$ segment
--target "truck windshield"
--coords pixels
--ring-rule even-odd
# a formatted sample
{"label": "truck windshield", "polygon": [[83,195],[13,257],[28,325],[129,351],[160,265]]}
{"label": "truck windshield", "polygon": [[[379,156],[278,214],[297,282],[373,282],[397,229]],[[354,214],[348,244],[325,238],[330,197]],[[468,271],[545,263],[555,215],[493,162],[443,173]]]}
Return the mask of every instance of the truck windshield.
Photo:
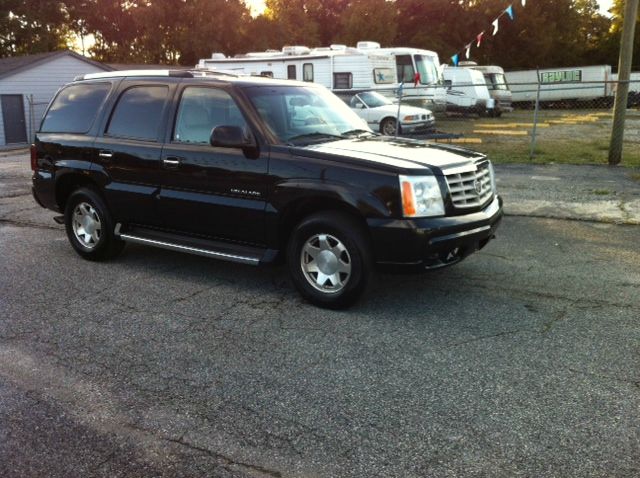
{"label": "truck windshield", "polygon": [[432,57],[425,55],[416,54],[414,57],[417,69],[420,74],[420,78],[421,84],[435,84],[439,83],[439,79],[438,70],[434,61]]}
{"label": "truck windshield", "polygon": [[508,88],[506,81],[505,75],[500,73],[494,74],[486,74],[485,77],[488,89],[493,90],[507,90]]}
{"label": "truck windshield", "polygon": [[355,114],[345,103],[332,93],[321,87],[289,86],[270,86],[248,86],[244,90],[266,126],[281,142],[294,144],[335,140],[356,131],[364,133],[372,133],[365,121]]}

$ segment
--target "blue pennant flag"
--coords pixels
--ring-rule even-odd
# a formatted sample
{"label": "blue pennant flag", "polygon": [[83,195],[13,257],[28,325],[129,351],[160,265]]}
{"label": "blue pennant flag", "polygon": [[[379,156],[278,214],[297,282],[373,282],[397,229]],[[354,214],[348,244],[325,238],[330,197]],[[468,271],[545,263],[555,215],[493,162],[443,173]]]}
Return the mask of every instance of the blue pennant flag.
{"label": "blue pennant flag", "polygon": [[514,20],[514,14],[513,7],[514,6],[510,5],[505,9],[505,11],[509,16],[511,20]]}
{"label": "blue pennant flag", "polygon": [[455,55],[451,57],[451,58],[453,65],[457,67],[459,63],[459,56],[460,55],[456,54]]}

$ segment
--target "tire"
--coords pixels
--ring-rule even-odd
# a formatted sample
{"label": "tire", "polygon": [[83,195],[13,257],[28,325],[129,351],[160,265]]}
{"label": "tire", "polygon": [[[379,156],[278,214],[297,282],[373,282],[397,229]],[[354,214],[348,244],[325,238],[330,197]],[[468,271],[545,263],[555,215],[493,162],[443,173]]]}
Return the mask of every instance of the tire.
{"label": "tire", "polygon": [[370,247],[364,231],[350,216],[337,212],[323,212],[309,216],[296,226],[291,235],[287,249],[287,263],[294,285],[302,296],[308,301],[323,308],[336,309],[346,308],[353,304],[364,291],[372,270]]}
{"label": "tire", "polygon": [[395,136],[396,132],[396,123],[397,123],[395,118],[385,118],[380,125],[380,133],[387,136]]}
{"label": "tire", "polygon": [[89,188],[80,188],[70,195],[65,208],[65,227],[68,238],[75,251],[82,257],[89,260],[97,261],[110,259],[118,255],[124,247],[124,242],[114,236],[114,223],[103,200],[97,192]]}

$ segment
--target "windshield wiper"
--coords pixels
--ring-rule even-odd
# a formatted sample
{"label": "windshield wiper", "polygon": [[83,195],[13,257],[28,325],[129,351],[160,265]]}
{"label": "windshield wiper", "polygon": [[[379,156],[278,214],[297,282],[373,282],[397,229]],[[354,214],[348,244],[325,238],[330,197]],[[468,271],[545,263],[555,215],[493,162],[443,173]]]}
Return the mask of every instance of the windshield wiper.
{"label": "windshield wiper", "polygon": [[294,136],[288,139],[289,145],[293,141],[304,139],[312,139],[310,140],[327,138],[328,139],[344,139],[344,136],[325,133],[320,132],[316,131],[316,132],[302,134]]}
{"label": "windshield wiper", "polygon": [[353,135],[360,136],[365,134],[376,135],[376,134],[369,130],[359,129],[352,129],[341,133],[343,137],[348,137]]}

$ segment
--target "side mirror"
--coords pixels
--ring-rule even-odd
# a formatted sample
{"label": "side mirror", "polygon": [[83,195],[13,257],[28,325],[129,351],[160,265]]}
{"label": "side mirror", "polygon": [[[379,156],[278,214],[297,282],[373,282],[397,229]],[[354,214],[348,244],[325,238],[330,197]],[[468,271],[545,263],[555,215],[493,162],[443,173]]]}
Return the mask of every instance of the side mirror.
{"label": "side mirror", "polygon": [[253,158],[258,156],[258,149],[254,139],[246,133],[244,128],[237,126],[223,125],[214,127],[210,136],[210,144],[215,147],[230,148],[235,148],[242,149],[247,157]]}

